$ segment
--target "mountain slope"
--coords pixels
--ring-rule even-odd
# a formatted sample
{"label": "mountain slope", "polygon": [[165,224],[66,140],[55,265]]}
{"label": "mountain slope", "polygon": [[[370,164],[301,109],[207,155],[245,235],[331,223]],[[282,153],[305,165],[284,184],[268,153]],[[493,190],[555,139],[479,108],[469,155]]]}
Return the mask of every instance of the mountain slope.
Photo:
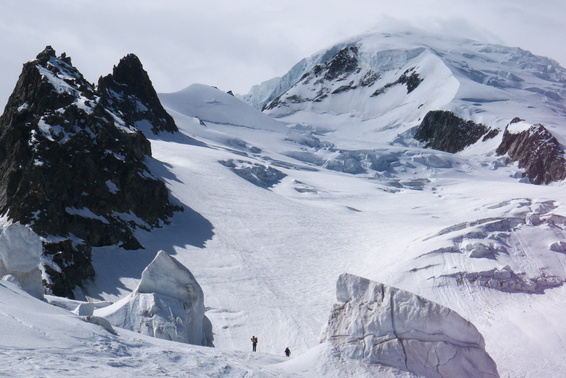
{"label": "mountain slope", "polygon": [[[367,36],[306,59],[280,80],[280,92],[265,109],[288,130],[276,135],[271,124],[263,130],[258,112],[251,128],[229,126],[225,120],[231,116],[218,108],[217,120],[200,124],[193,116],[214,112],[214,102],[204,100],[211,90],[220,98],[230,96],[212,88],[201,88],[203,102],[183,102],[183,92],[161,96],[166,107],[170,107],[182,132],[215,148],[190,147],[192,152],[170,154],[172,145],[153,143],[160,159],[178,163],[177,177],[200,182],[195,189],[172,183],[173,191],[185,199],[214,225],[214,235],[203,251],[190,249],[184,260],[194,268],[208,298],[209,316],[215,326],[217,347],[244,349],[252,333],[260,337],[260,346],[276,352],[286,343],[301,351],[314,343],[325,321],[333,290],[330,284],[344,271],[406,289],[449,307],[471,321],[485,338],[487,351],[494,359],[501,374],[536,376],[562,367],[558,353],[562,343],[565,328],[558,319],[563,308],[566,256],[559,251],[563,238],[564,196],[560,181],[547,186],[536,186],[521,181],[522,170],[494,152],[502,142],[504,129],[516,115],[546,125],[560,142],[564,102],[554,95],[526,89],[535,87],[562,93],[564,70],[548,59],[536,57],[522,50],[476,43],[426,40],[437,49],[415,45],[415,36],[385,36]],[[425,148],[412,137],[426,114],[434,110],[446,110],[460,118],[500,132],[492,138],[475,142],[456,154]],[[277,169],[286,175],[278,184],[265,190],[228,171],[218,162],[232,159]],[[387,67],[371,86],[359,85],[368,71],[380,66]],[[532,350],[532,344],[545,351],[544,368]],[[223,143],[231,136],[245,142],[238,149]],[[490,74],[480,82],[477,65]],[[428,96],[431,88],[439,88],[440,96]],[[511,84],[520,71],[520,88]],[[382,53],[375,47],[383,45],[388,48]],[[315,100],[322,89],[327,96]],[[220,204],[215,208],[206,207],[210,202]],[[236,280],[236,287],[224,276]],[[371,97],[380,88],[383,92]]]}
{"label": "mountain slope", "polygon": [[[126,337],[106,349],[128,373],[156,367],[147,362],[154,357],[172,370],[163,374],[175,375],[179,365],[198,376],[208,366],[213,374],[275,376],[409,376],[406,372],[339,356],[320,339],[333,308],[337,279],[344,271],[408,291],[415,302],[433,301],[456,312],[475,327],[485,342],[485,351],[493,359],[501,376],[547,376],[564,370],[566,273],[565,235],[566,203],[562,180],[535,186],[523,179],[521,168],[495,153],[505,134],[471,144],[456,154],[429,148],[412,138],[428,111],[447,110],[461,119],[502,131],[516,115],[523,118],[526,131],[535,122],[544,123],[560,143],[565,137],[561,128],[563,100],[528,88],[552,91],[562,97],[561,68],[521,50],[477,44],[422,39],[420,45],[410,36],[364,36],[306,59],[279,82],[279,104],[264,113],[215,88],[199,85],[159,97],[178,125],[179,133],[148,134],[153,158],[146,160],[148,168],[164,181],[170,193],[188,210],[172,214],[168,227],[133,231],[144,250],[125,250],[114,245],[93,247],[93,265],[98,274],[84,292],[90,299],[115,301],[135,290],[143,270],[161,249],[189,268],[203,289],[206,314],[213,326],[215,350],[193,348],[181,353],[176,345],[136,337],[136,351]],[[501,65],[516,53],[525,88],[494,86],[489,78],[498,78]],[[270,365],[281,360],[285,347],[292,349],[292,359],[276,367]],[[258,353],[251,353],[251,335],[259,337]],[[381,75],[374,82],[364,75],[370,69]],[[313,102],[318,90],[324,90],[327,98]],[[508,101],[490,101],[503,94],[510,96]],[[470,69],[454,69],[457,63],[468,63]],[[25,353],[43,355],[41,347]],[[480,83],[478,70],[489,77]],[[308,100],[294,103],[294,94]]]}

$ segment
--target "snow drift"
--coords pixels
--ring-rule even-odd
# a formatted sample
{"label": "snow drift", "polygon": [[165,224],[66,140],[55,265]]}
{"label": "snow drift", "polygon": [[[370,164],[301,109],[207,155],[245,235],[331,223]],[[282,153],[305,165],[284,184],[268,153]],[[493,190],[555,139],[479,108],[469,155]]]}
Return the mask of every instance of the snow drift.
{"label": "snow drift", "polygon": [[382,364],[410,372],[419,376],[434,377],[499,377],[495,363],[485,351],[484,339],[475,326],[452,310],[408,292],[349,274],[342,274],[337,283],[337,298],[340,303],[333,308],[323,339],[335,347],[341,356],[361,361],[368,364]]}
{"label": "snow drift", "polygon": [[189,270],[172,257],[163,251],[159,251],[157,255],[142,273],[141,281],[134,292],[112,305],[98,310],[94,310],[94,315],[105,318],[114,326],[136,331],[140,333],[158,338],[197,345],[212,346],[212,335],[210,323],[204,315],[204,296],[201,288]]}

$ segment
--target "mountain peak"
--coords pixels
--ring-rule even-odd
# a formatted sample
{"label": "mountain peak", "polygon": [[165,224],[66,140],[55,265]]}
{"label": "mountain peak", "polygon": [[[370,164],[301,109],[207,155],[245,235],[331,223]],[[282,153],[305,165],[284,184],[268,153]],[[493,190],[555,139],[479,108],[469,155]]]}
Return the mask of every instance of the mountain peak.
{"label": "mountain peak", "polygon": [[[265,113],[284,122],[295,123],[307,119],[309,129],[331,132],[359,148],[373,148],[379,143],[412,145],[417,140],[424,142],[422,146],[454,153],[468,148],[495,149],[494,143],[500,142],[507,124],[516,116],[526,119],[531,125],[542,124],[551,132],[561,128],[566,110],[566,70],[549,58],[537,56],[523,49],[479,42],[471,40],[412,33],[383,34],[375,33],[352,38],[302,60],[277,81],[254,88],[254,94],[245,97],[262,109]],[[560,158],[566,140],[559,138],[552,149],[556,151],[544,163],[530,154],[530,163],[522,162],[521,167],[529,166],[537,172],[527,174],[533,183],[547,183],[564,178],[564,164]],[[544,177],[536,166],[552,166],[553,174]],[[542,137],[529,143],[529,150],[540,149],[539,144],[548,139]],[[329,115],[340,115],[344,121],[333,124],[327,121]]]}
{"label": "mountain peak", "polygon": [[47,62],[51,57],[55,57],[56,55],[56,53],[52,46],[48,45],[45,49],[36,56],[36,59],[40,61],[41,62]]}
{"label": "mountain peak", "polygon": [[[88,83],[64,53],[58,58],[53,48],[48,46],[38,55],[38,59],[26,63],[0,120],[0,213],[12,220],[29,226],[40,236],[58,241],[44,243],[45,254],[54,262],[45,268],[50,280],[47,284],[56,295],[72,296],[73,287],[94,274],[90,259],[91,246],[117,245],[125,249],[143,248],[133,233],[139,228],[148,230],[166,223],[177,208],[170,203],[168,191],[164,183],[152,175],[144,160],[151,157],[150,141],[135,126],[148,124],[154,133],[164,129],[163,125],[175,125],[158,101],[148,76],[137,57],[130,55],[115,68],[119,82],[110,74],[99,89]],[[177,130],[170,127],[167,131]]]}
{"label": "mountain peak", "polygon": [[112,76],[117,83],[127,85],[135,92],[142,93],[147,97],[155,95],[155,90],[150,90],[154,88],[149,85],[151,81],[140,60],[135,54],[131,53],[122,58],[116,66],[114,66]]}
{"label": "mountain peak", "polygon": [[113,73],[99,79],[98,87],[106,102],[121,102],[121,111],[128,123],[139,128],[147,128],[149,123],[149,127],[155,135],[162,131],[171,132],[176,132],[178,129],[172,117],[163,108],[151,81],[140,60],[135,54],[128,54],[120,60],[119,64],[113,68]]}

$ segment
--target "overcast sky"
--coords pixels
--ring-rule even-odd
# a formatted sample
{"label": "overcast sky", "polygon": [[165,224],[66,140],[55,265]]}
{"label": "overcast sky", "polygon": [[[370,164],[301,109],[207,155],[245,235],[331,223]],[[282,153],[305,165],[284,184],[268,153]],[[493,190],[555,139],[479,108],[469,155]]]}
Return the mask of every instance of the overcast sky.
{"label": "overcast sky", "polygon": [[551,57],[566,67],[566,0],[394,0],[390,1],[370,0],[77,0],[0,0],[0,108],[4,106],[15,85],[23,63],[33,59],[47,45],[52,45],[58,53],[66,52],[72,59],[73,63],[89,81],[96,82],[99,76],[108,74],[121,57],[129,53],[138,54],[158,92],[175,92],[195,82],[217,86],[221,89],[244,93],[253,85],[283,74],[302,58],[350,37],[372,30],[387,31],[391,26],[407,25],[432,31],[524,48],[536,54]]}

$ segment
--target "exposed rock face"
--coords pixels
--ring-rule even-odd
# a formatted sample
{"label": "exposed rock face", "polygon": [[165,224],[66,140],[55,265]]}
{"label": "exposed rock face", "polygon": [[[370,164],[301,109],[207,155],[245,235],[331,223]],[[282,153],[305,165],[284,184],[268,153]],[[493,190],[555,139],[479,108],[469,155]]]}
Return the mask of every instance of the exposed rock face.
{"label": "exposed rock face", "polygon": [[64,54],[57,58],[52,47],[47,47],[36,59],[25,64],[21,75],[0,119],[0,214],[7,214],[10,219],[30,226],[36,233],[45,238],[45,252],[57,265],[45,268],[52,280],[46,284],[57,295],[73,297],[72,289],[94,273],[90,260],[91,246],[118,245],[126,249],[137,249],[142,247],[132,234],[136,228],[149,229],[163,225],[176,209],[169,201],[169,195],[164,183],[153,176],[144,163],[151,155],[150,142],[133,125],[143,121],[151,125],[154,132],[161,130],[174,131],[174,123],[153,121],[167,119],[161,113],[162,108],[153,111],[153,90],[145,72],[135,56],[128,56],[115,69],[115,75],[101,79],[104,85],[99,91],[87,81]]}
{"label": "exposed rock face", "polygon": [[535,124],[525,129],[522,120],[515,118],[507,127],[504,132],[502,142],[495,152],[500,155],[508,154],[511,159],[518,162],[520,168],[524,168],[524,176],[528,178],[533,184],[547,184],[554,181],[559,181],[566,178],[566,161],[564,157],[564,151],[555,137],[541,124]]}
{"label": "exposed rock face", "polygon": [[420,141],[426,142],[425,147],[453,153],[461,151],[465,148],[477,142],[480,138],[484,137],[484,140],[495,137],[498,133],[497,129],[492,130],[488,127],[482,124],[477,124],[471,121],[467,121],[448,111],[430,111],[426,115],[417,130],[414,138]]}
{"label": "exposed rock face", "polygon": [[369,364],[381,364],[426,377],[498,377],[495,363],[485,351],[483,338],[474,325],[464,319],[452,310],[408,292],[348,274],[342,274],[337,283],[337,298],[340,303],[334,306],[323,339],[333,345],[342,358],[350,358]]}
{"label": "exposed rock face", "polygon": [[172,257],[160,250],[156,257],[143,271],[141,280],[135,291],[121,300],[110,306],[94,311],[94,315],[105,318],[114,326],[127,329],[158,338],[197,345],[212,346],[212,330],[209,320],[205,317],[204,296],[201,288],[189,270]]}
{"label": "exposed rock face", "polygon": [[318,65],[318,69],[315,67],[315,72],[318,70],[325,70],[324,78],[327,80],[333,80],[341,76],[344,76],[350,73],[355,71],[358,67],[358,60],[356,56],[358,52],[358,48],[355,46],[350,47],[342,49],[333,57],[331,61],[327,62],[324,67]]}
{"label": "exposed rock face", "polygon": [[406,70],[396,81],[389,83],[382,87],[377,89],[370,97],[374,97],[384,93],[387,89],[399,84],[405,85],[407,88],[407,93],[410,93],[416,89],[420,84],[423,80],[415,70],[414,66],[413,68]]}
{"label": "exposed rock face", "polygon": [[[309,72],[305,73],[299,81],[297,85],[311,85],[315,96],[306,98],[295,94],[284,93],[264,105],[263,110],[271,109],[291,103],[315,102],[319,102],[326,98],[330,93],[335,94],[355,89],[360,85],[367,86],[372,79],[366,75],[357,83],[353,80],[347,83],[341,84],[336,83],[347,81],[351,75],[360,71],[357,58],[358,50],[357,46],[349,46],[338,51],[325,62],[317,65]],[[373,80],[372,84],[378,77],[377,75]]]}
{"label": "exposed rock face", "polygon": [[104,96],[105,104],[118,104],[120,112],[127,124],[135,126],[143,126],[143,123],[148,122],[151,127],[152,131],[156,134],[162,131],[173,132],[179,131],[173,119],[164,109],[160,102],[147,73],[143,68],[141,62],[135,54],[130,54],[120,60],[119,65],[114,67],[113,74],[99,78],[98,89]]}

